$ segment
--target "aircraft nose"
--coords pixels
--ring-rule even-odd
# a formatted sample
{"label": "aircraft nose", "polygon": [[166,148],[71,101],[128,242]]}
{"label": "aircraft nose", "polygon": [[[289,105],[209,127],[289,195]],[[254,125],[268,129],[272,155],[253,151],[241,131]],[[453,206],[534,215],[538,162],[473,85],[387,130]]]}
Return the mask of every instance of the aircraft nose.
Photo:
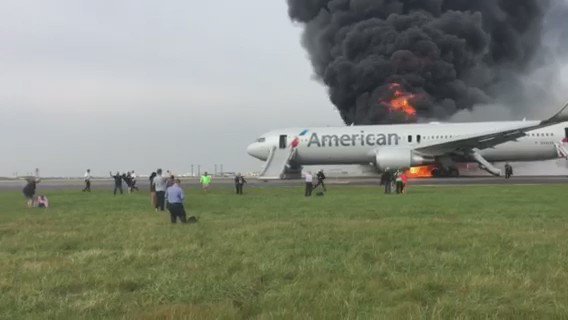
{"label": "aircraft nose", "polygon": [[250,144],[247,148],[247,153],[253,157],[254,157],[260,160],[266,160],[267,156],[266,152],[266,148],[259,143],[257,142]]}

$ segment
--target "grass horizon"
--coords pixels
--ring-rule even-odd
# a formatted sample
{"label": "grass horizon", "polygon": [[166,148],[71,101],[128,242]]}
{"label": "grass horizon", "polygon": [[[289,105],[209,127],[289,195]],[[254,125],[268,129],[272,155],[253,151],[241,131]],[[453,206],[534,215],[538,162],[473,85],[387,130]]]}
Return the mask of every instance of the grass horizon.
{"label": "grass horizon", "polygon": [[97,190],[91,194],[69,191],[46,192],[53,207],[47,210],[25,209],[23,196],[17,192],[0,192],[0,318],[13,319],[121,318],[130,319],[247,319],[394,318],[477,319],[568,318],[568,271],[568,223],[563,202],[567,185],[536,186],[411,187],[408,196],[384,195],[378,187],[330,186],[326,197],[303,198],[303,188],[250,188],[243,197],[235,196],[231,188],[221,188],[205,194],[195,188],[186,189],[188,214],[201,217],[197,225],[171,225],[167,214],[154,214],[147,192],[114,197],[109,190]]}

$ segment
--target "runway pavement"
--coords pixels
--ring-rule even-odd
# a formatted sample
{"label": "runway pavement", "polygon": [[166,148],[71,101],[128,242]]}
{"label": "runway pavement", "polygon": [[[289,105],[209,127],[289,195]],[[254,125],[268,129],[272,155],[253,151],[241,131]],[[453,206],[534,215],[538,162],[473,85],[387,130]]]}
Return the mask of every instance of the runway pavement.
{"label": "runway pavement", "polygon": [[[415,179],[410,181],[410,185],[427,186],[453,186],[482,185],[523,185],[568,184],[568,177],[562,176],[527,176],[525,177],[517,177],[507,180],[502,177],[475,177]],[[38,193],[42,190],[70,190],[74,189],[81,190],[84,186],[83,180],[79,179],[44,179],[38,186]],[[346,178],[336,179],[330,178],[325,181],[327,185],[379,186],[379,178]],[[265,182],[254,178],[248,178],[248,187],[253,188],[282,187],[302,186],[304,181],[298,180],[272,181]],[[25,180],[0,180],[0,191],[20,191],[25,184]],[[92,190],[98,190],[103,189],[112,190],[114,183],[112,179],[95,179],[92,183]],[[231,178],[213,178],[213,187],[226,188],[233,188],[233,181]],[[187,187],[192,188],[198,188],[199,184],[198,179],[192,178],[187,179],[182,179],[182,184]],[[147,178],[140,178],[137,184],[142,191],[149,191],[149,186]]]}

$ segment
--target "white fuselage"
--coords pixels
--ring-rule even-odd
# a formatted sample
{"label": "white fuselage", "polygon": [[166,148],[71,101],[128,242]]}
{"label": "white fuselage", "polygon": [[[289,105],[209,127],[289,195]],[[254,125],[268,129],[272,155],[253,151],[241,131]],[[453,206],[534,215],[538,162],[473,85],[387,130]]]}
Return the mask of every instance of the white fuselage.
{"label": "white fuselage", "polygon": [[[249,154],[261,160],[267,160],[271,148],[296,148],[295,161],[301,165],[354,164],[367,164],[375,162],[376,151],[398,148],[414,149],[475,136],[526,127],[532,124],[537,125],[539,121],[518,121],[512,122],[453,123],[408,124],[404,125],[386,125],[316,128],[305,129],[293,128],[273,131],[264,135],[246,149]],[[567,136],[567,122],[527,132],[527,136],[519,138],[515,141],[503,143],[493,148],[480,150],[481,155],[490,162],[501,161],[533,161],[555,159],[560,157],[557,147]]]}

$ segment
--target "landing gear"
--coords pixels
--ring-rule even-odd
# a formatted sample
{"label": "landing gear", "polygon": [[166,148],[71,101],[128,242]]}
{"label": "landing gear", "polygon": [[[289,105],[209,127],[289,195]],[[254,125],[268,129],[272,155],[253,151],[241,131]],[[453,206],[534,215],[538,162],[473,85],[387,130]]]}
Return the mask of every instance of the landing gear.
{"label": "landing gear", "polygon": [[439,167],[435,167],[437,168],[432,169],[431,174],[433,175],[431,176],[437,178],[441,177],[441,171]]}
{"label": "landing gear", "polygon": [[436,167],[432,169],[431,173],[433,177],[437,178],[441,178],[450,177],[455,178],[460,176],[460,172],[459,172],[458,168],[454,167],[445,168],[440,166],[441,167]]}
{"label": "landing gear", "polygon": [[449,170],[449,175],[450,177],[454,177],[456,178],[460,176],[460,173],[458,169],[454,167],[450,167]]}

